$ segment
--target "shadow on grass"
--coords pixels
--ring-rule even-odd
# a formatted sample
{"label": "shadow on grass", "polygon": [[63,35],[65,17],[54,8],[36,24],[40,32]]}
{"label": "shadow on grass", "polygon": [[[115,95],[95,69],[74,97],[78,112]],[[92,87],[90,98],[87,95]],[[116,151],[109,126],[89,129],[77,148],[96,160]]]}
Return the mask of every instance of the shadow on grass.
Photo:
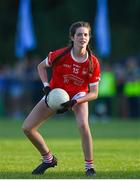
{"label": "shadow on grass", "polygon": [[[83,171],[70,171],[52,172],[47,172],[43,175],[33,175],[29,173],[31,172],[11,172],[7,171],[9,172],[0,172],[0,179],[86,179],[89,177],[85,176],[85,175]],[[119,171],[110,171],[106,172],[102,171],[98,171],[97,175],[95,177],[91,177],[92,179],[96,178],[94,179],[139,179],[140,177],[140,171],[131,171],[127,172]]]}

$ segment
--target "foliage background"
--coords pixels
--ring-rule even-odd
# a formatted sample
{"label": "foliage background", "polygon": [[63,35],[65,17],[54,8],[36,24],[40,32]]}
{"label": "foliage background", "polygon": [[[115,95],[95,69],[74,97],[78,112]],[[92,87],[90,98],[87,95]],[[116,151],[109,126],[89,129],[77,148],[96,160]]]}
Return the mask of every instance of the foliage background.
{"label": "foliage background", "polygon": [[[76,21],[81,20],[89,21],[92,25],[94,31],[94,21],[96,9],[96,0],[60,0],[32,0],[32,11],[35,29],[36,34],[37,38],[37,48],[32,53],[39,54],[43,59],[49,51],[57,48],[62,47],[68,43],[68,31],[69,27],[72,23]],[[140,25],[139,21],[140,17],[140,0],[113,0],[108,0],[109,8],[109,16],[111,31],[111,35],[112,51],[109,59],[113,61],[127,56],[134,55],[139,55],[140,49],[140,44],[139,46],[140,38]],[[1,56],[0,60],[0,64],[10,63],[11,64],[15,63],[17,60],[14,53],[14,44],[15,38],[16,26],[18,7],[18,0],[4,0],[0,2],[0,52]],[[94,33],[93,38],[91,42],[93,49],[95,49],[94,38]]]}

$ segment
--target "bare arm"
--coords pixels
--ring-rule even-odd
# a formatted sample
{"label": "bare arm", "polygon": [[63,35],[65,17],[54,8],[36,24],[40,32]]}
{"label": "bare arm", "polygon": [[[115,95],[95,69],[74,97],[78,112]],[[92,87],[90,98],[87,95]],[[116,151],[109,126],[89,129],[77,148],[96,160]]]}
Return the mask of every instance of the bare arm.
{"label": "bare arm", "polygon": [[47,83],[48,81],[48,77],[46,69],[47,68],[46,61],[44,60],[38,65],[37,69],[38,67],[38,72],[41,80],[43,84],[44,83]]}
{"label": "bare arm", "polygon": [[78,105],[79,104],[85,102],[97,99],[98,95],[98,84],[95,85],[91,87],[90,88],[89,94],[88,92],[87,95],[78,99],[77,100]]}

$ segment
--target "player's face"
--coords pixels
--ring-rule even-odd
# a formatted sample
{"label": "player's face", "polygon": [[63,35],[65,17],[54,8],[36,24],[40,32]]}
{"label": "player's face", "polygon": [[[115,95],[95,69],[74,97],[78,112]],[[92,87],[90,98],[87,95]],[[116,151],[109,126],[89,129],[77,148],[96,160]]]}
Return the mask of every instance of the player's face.
{"label": "player's face", "polygon": [[77,29],[75,33],[74,37],[72,37],[72,41],[73,41],[75,47],[80,48],[86,48],[89,42],[90,37],[89,33],[89,29],[85,27],[81,27]]}

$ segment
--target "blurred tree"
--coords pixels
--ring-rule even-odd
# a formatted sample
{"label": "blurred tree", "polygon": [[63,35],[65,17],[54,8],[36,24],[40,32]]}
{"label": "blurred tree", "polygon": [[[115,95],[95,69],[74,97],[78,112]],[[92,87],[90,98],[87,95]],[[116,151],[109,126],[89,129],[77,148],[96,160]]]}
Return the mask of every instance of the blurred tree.
{"label": "blurred tree", "polygon": [[[48,51],[64,46],[68,41],[68,28],[74,21],[83,20],[90,21],[88,22],[93,23],[95,16],[96,0],[70,0],[32,0],[33,12],[33,17],[35,24],[35,29],[37,37],[37,49],[32,53],[37,53],[43,58],[47,55]],[[110,58],[113,59],[119,58],[139,53],[140,33],[139,35],[140,27],[139,19],[140,17],[140,0],[118,0],[116,1],[108,0],[109,4],[109,14],[111,26],[112,51]],[[14,46],[16,27],[17,16],[18,6],[18,0],[2,0],[0,3],[0,52],[1,56],[0,60],[0,64],[8,63],[12,64],[16,62],[17,60],[14,53]],[[94,40],[92,46],[94,47]]]}

